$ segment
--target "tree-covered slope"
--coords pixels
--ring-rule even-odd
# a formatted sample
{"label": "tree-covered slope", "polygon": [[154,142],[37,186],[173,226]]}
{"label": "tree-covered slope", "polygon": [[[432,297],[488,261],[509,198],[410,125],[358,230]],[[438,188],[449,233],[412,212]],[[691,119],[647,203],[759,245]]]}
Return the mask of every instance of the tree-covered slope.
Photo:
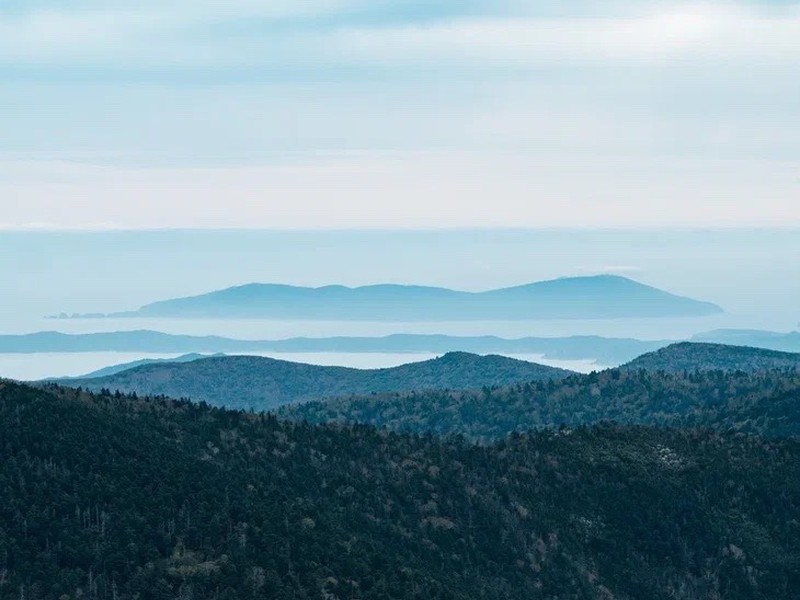
{"label": "tree-covered slope", "polygon": [[473,388],[534,380],[557,379],[570,375],[569,371],[499,356],[485,356],[456,352],[435,359],[383,369],[366,370],[305,364],[254,356],[228,356],[207,358],[185,363],[161,363],[144,365],[106,377],[63,380],[66,385],[97,391],[105,389],[190,399],[220,406],[266,410],[299,400],[354,394],[422,389]]}
{"label": "tree-covered slope", "polygon": [[471,446],[460,440],[401,436],[366,427],[344,428],[286,424],[268,415],[230,412],[188,402],[91,396],[71,390],[37,389],[7,382],[0,384],[0,594],[2,600],[96,598],[102,600],[285,598],[332,599],[642,599],[785,599],[800,587],[800,478],[800,444],[793,441],[767,441],[740,435],[609,426],[515,436],[490,447]]}
{"label": "tree-covered slope", "polygon": [[[210,357],[210,355],[205,355],[197,353],[190,353],[172,358],[143,359],[110,365],[76,377],[66,377],[60,379],[81,379],[105,377],[138,367],[151,364],[177,363],[190,362],[201,359]],[[220,353],[212,356],[216,357],[224,355]]]}
{"label": "tree-covered slope", "polygon": [[314,423],[332,422],[362,423],[407,432],[430,432],[443,435],[462,434],[471,439],[487,442],[503,438],[512,432],[548,427],[587,425],[605,421],[642,424],[709,427],[721,430],[733,430],[769,436],[800,436],[800,370],[776,370],[753,373],[714,371],[686,373],[610,370],[583,376],[576,375],[560,381],[534,382],[479,391],[440,391],[348,397],[305,403],[282,408],[279,413],[282,417]]}
{"label": "tree-covered slope", "polygon": [[751,347],[720,344],[688,342],[681,342],[645,354],[622,366],[626,370],[644,369],[654,371],[660,370],[672,372],[706,370],[743,371],[755,371],[779,368],[800,369],[800,354]]}

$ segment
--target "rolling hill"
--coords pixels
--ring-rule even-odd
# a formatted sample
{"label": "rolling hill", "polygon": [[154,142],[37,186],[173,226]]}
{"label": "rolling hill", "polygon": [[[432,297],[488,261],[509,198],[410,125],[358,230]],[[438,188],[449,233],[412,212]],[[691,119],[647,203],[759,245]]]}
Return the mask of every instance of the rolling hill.
{"label": "rolling hill", "polygon": [[714,370],[733,371],[737,370],[748,371],[755,371],[780,368],[796,369],[800,368],[800,354],[782,352],[757,348],[706,343],[684,342],[671,345],[653,352],[645,354],[622,366],[624,370],[644,369],[653,371],[660,370],[672,372],[681,371]]}
{"label": "rolling hill", "polygon": [[[602,275],[598,276],[565,278],[482,292],[469,292],[433,287],[406,285],[375,285],[353,288],[337,285],[316,288],[254,283],[194,296],[153,302],[134,311],[107,315],[112,317],[173,318],[250,318],[318,320],[403,321],[533,320],[538,319],[584,319],[704,316],[722,312],[721,308],[713,304],[675,295],[619,276]],[[83,317],[96,317],[104,315],[83,315]]]}
{"label": "rolling hill", "polygon": [[383,369],[365,370],[304,364],[253,356],[229,356],[208,358],[182,363],[167,362],[143,365],[104,377],[60,380],[66,385],[97,391],[107,389],[143,395],[161,395],[207,402],[214,405],[250,409],[267,410],[300,400],[353,394],[424,389],[457,388],[469,389],[527,381],[557,379],[569,376],[569,371],[498,356],[482,356],[454,351],[436,359]]}
{"label": "rolling hill", "polygon": [[[143,359],[112,365],[75,377],[65,377],[59,379],[77,379],[107,377],[125,371],[142,366],[153,364],[176,363],[190,362],[204,358],[207,358],[211,356],[195,353],[191,353],[172,358],[154,359]],[[210,355],[214,357],[224,356],[223,354]]]}
{"label": "rolling hill", "polygon": [[427,391],[346,397],[282,407],[277,414],[283,418],[314,423],[338,423],[363,424],[417,434],[462,435],[476,442],[489,443],[502,439],[512,433],[546,428],[586,426],[611,421],[628,424],[680,427],[699,427],[761,435],[765,437],[800,437],[800,371],[783,369],[756,372],[730,371],[665,372],[632,369],[607,371],[586,375],[575,375],[559,381],[533,382],[476,391]]}
{"label": "rolling hill", "polygon": [[701,598],[784,600],[800,589],[800,527],[800,443],[789,440],[764,441],[749,436],[606,425],[517,436],[484,448],[456,439],[417,438],[361,427],[293,425],[269,416],[226,411],[192,403],[100,395],[55,388],[41,389],[0,381],[0,596],[1,600],[87,598],[115,600],[184,598],[236,600],[255,597],[282,600],[304,598],[484,600],[609,599],[695,600]]}

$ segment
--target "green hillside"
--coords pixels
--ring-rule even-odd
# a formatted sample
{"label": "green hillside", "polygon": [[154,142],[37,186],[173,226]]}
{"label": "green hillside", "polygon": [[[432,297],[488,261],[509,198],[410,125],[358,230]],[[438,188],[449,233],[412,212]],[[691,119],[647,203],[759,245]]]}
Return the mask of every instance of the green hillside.
{"label": "green hillside", "polygon": [[305,364],[254,356],[227,356],[207,358],[184,363],[169,362],[144,365],[105,377],[62,380],[65,385],[96,391],[105,389],[143,395],[164,395],[175,398],[187,398],[225,407],[266,410],[300,400],[344,395],[422,389],[471,388],[567,377],[569,371],[499,356],[482,356],[454,351],[435,359],[390,368],[366,370]]}
{"label": "green hillside", "polygon": [[560,381],[537,382],[473,391],[439,391],[352,397],[310,402],[284,408],[278,413],[283,417],[315,423],[334,422],[361,423],[414,433],[461,434],[478,441],[489,442],[503,438],[512,432],[549,427],[586,425],[607,421],[626,423],[677,426],[710,427],[724,431],[732,430],[774,437],[785,436],[800,436],[800,371],[775,370],[754,373],[710,371],[692,373],[636,370],[610,370],[588,375],[576,375]]}
{"label": "green hillside", "polygon": [[489,447],[473,446],[461,440],[408,437],[365,427],[348,428],[284,424],[271,416],[231,412],[192,403],[97,396],[71,391],[45,390],[0,382],[0,597],[4,599],[278,599],[585,599],[785,599],[800,589],[800,478],[800,444],[793,441],[766,441],[741,435],[612,426],[519,435]]}
{"label": "green hillside", "polygon": [[800,354],[743,346],[689,342],[680,342],[643,355],[624,365],[620,368],[627,370],[643,369],[650,370],[661,370],[671,372],[704,370],[743,371],[755,371],[779,368],[800,369]]}

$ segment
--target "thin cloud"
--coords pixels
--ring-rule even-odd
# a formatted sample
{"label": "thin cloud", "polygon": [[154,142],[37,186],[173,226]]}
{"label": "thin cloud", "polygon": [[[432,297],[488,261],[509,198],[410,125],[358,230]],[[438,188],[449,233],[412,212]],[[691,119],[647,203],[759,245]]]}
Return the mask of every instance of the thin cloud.
{"label": "thin cloud", "polygon": [[654,228],[673,227],[799,227],[800,219],[793,182],[798,164],[722,161],[699,164],[691,160],[615,160],[594,158],[581,161],[556,157],[454,153],[406,153],[392,157],[360,155],[347,158],[313,160],[306,163],[230,168],[156,169],[104,169],[102,177],[96,177],[78,165],[76,176],[68,183],[27,183],[0,183],[0,197],[14,201],[16,224],[54,223],[61,227],[80,228],[87,223],[115,223],[131,228],[241,228],[302,229],[504,227]]}
{"label": "thin cloud", "polygon": [[[692,62],[727,63],[744,62],[787,64],[800,59],[800,13],[777,14],[727,5],[665,7],[645,15],[583,18],[476,16],[455,16],[431,22],[362,26],[346,22],[308,29],[295,21],[283,27],[230,28],[225,23],[250,17],[254,7],[246,3],[226,11],[194,10],[184,14],[154,7],[76,12],[49,10],[1,18],[0,23],[0,62],[9,65],[91,66],[122,69],[143,68],[330,68],[348,66],[391,66],[414,65],[458,67],[539,67],[545,65],[647,64],[652,65]],[[334,10],[340,3],[319,3]]]}
{"label": "thin cloud", "polygon": [[4,77],[0,149],[0,195],[7,227],[275,227],[279,228],[539,226],[612,227],[798,225],[797,176],[800,157],[800,91],[795,83],[800,54],[800,12],[797,4],[720,2],[709,4],[652,0],[610,0],[530,3],[518,0],[424,3],[417,0],[202,1],[140,2],[80,0],[66,4],[48,0],[15,1],[9,10],[0,10],[0,76]]}

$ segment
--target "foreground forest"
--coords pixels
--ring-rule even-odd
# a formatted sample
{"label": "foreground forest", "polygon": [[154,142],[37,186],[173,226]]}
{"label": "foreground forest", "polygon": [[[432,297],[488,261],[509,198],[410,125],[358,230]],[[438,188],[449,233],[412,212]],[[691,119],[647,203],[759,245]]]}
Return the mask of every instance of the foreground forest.
{"label": "foreground forest", "polygon": [[443,599],[617,598],[622,599],[783,599],[800,590],[800,477],[800,442],[709,431],[607,425],[515,435],[489,446],[472,445],[460,437],[438,438],[396,434],[364,426],[316,426],[283,422],[270,415],[228,411],[190,402],[91,394],[54,387],[41,389],[0,381],[0,598],[11,600],[96,598],[101,600],[194,598]]}

